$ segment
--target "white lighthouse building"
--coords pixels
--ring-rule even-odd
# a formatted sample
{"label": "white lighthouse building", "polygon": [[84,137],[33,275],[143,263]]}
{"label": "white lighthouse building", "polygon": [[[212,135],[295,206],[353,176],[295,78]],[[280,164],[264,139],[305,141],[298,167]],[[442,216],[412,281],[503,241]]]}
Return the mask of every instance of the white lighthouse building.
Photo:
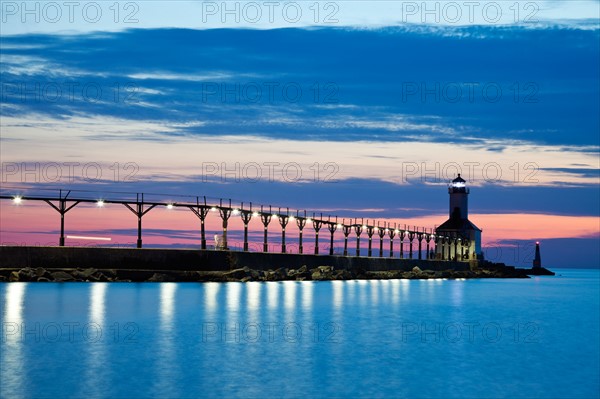
{"label": "white lighthouse building", "polygon": [[459,245],[436,245],[436,257],[439,259],[446,259],[462,261],[472,261],[482,258],[481,245],[481,234],[482,230],[468,220],[468,201],[469,189],[466,185],[466,181],[458,174],[457,178],[452,181],[448,188],[449,196],[449,219],[440,226],[436,228],[436,235],[450,237],[458,241]]}

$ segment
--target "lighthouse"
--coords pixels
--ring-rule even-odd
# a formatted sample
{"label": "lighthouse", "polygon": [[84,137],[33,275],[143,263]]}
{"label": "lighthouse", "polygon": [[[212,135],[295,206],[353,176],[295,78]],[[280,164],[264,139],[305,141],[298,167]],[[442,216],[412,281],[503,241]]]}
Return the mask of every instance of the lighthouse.
{"label": "lighthouse", "polygon": [[539,268],[543,267],[541,265],[540,246],[540,242],[536,242],[535,256],[533,262],[533,268]]}
{"label": "lighthouse", "polygon": [[442,242],[436,246],[436,257],[439,259],[463,261],[474,261],[482,258],[481,247],[481,230],[468,219],[468,198],[470,191],[466,184],[466,181],[459,175],[448,185],[449,201],[449,219],[436,229],[436,235],[444,237],[451,237],[454,241],[454,245]]}

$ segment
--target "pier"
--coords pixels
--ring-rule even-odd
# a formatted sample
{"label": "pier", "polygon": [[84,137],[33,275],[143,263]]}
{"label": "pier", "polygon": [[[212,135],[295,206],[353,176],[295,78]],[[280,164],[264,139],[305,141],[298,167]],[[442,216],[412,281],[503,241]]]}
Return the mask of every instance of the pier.
{"label": "pier", "polygon": [[[180,201],[167,201],[156,198],[174,197],[170,195],[111,192],[100,198],[96,192],[78,190],[55,190],[53,195],[39,192],[23,195],[19,194],[20,189],[2,188],[0,199],[10,200],[15,204],[24,206],[28,202],[43,202],[52,207],[60,216],[60,234],[58,238],[58,247],[65,247],[65,220],[69,211],[82,204],[90,204],[99,207],[114,205],[123,206],[133,213],[132,223],[137,221],[137,249],[143,249],[143,217],[156,208],[161,207],[168,209],[183,208],[199,220],[199,250],[208,251],[205,225],[207,218],[218,218],[222,227],[219,243],[212,248],[232,253],[228,240],[229,226],[232,218],[240,218],[243,224],[243,242],[240,252],[251,252],[249,230],[258,225],[263,237],[261,250],[253,252],[289,254],[290,249],[286,241],[286,229],[291,222],[298,227],[297,255],[308,255],[304,249],[303,235],[310,228],[314,233],[314,251],[311,256],[332,256],[350,258],[357,257],[417,260],[429,262],[476,262],[475,254],[469,254],[470,240],[468,236],[457,233],[439,234],[432,228],[404,225],[383,220],[372,220],[361,218],[346,218],[301,210],[293,210],[287,207],[277,207],[203,196],[182,196]],[[330,248],[327,254],[319,253],[319,238],[324,232]],[[281,236],[281,247],[277,250],[269,246],[269,236],[274,233]],[[343,249],[338,254],[334,252],[336,236],[343,239]],[[361,246],[361,240],[367,240],[366,252]]]}

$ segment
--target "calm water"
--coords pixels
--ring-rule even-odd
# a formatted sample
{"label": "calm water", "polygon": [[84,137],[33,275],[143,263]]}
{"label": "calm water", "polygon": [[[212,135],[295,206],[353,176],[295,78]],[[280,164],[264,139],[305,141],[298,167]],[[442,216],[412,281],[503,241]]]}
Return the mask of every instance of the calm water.
{"label": "calm water", "polygon": [[291,282],[271,283],[169,283],[155,284],[99,283],[35,284],[17,283],[0,285],[2,317],[1,397],[266,397],[505,397],[590,398],[599,397],[599,271],[560,270],[561,276],[520,280]]}

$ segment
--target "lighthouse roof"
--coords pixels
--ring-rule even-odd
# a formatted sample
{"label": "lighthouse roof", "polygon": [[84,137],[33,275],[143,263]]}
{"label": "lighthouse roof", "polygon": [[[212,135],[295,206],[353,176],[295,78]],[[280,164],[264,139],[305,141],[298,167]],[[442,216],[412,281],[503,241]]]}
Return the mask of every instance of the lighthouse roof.
{"label": "lighthouse roof", "polygon": [[441,225],[437,227],[436,231],[440,232],[445,231],[468,231],[475,230],[482,231],[479,228],[467,219],[455,218],[450,218],[445,222]]}
{"label": "lighthouse roof", "polygon": [[460,174],[458,174],[457,178],[456,178],[451,182],[454,183],[465,183],[467,182],[463,179],[462,178]]}

